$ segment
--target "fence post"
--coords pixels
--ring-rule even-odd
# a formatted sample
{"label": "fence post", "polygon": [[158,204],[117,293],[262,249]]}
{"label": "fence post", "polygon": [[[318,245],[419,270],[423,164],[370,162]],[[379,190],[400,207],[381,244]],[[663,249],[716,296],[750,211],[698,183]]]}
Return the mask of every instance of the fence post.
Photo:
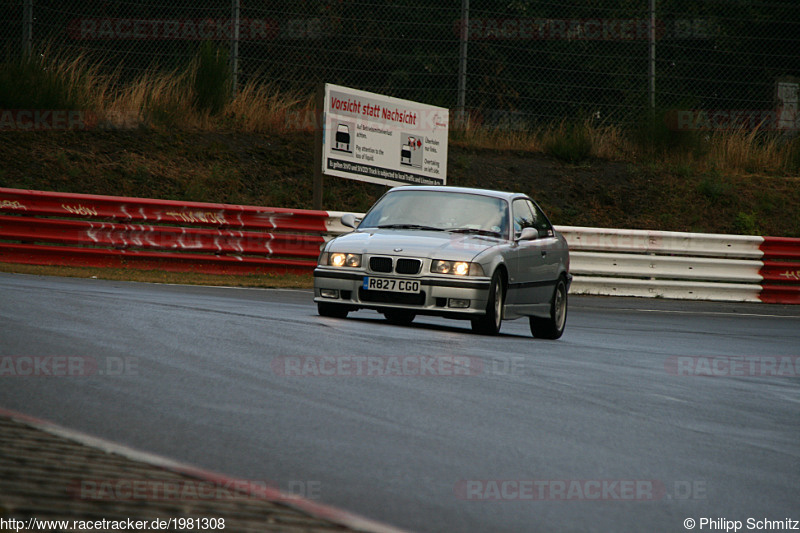
{"label": "fence post", "polygon": [[32,41],[33,2],[33,0],[24,0],[23,7],[23,23],[22,46],[23,55],[28,57],[31,53]]}
{"label": "fence post", "polygon": [[231,97],[234,98],[236,96],[238,88],[238,59],[239,51],[238,51],[240,35],[240,0],[232,0],[232,26],[230,52],[231,76]]}
{"label": "fence post", "polygon": [[649,15],[650,15],[649,36],[649,105],[651,114],[654,119],[655,109],[655,103],[656,91],[655,87],[656,81],[656,62],[655,58],[656,54],[656,0],[650,0]]}
{"label": "fence post", "polygon": [[466,81],[467,59],[468,31],[469,21],[469,0],[462,0],[460,34],[459,64],[458,79],[458,89],[457,104],[456,121],[457,127],[465,127],[466,123],[465,118],[465,103]]}

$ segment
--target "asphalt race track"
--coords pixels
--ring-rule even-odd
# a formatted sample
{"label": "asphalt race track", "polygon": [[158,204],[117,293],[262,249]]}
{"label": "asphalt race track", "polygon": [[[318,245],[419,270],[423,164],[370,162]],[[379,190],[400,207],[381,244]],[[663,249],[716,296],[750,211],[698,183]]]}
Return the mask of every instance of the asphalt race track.
{"label": "asphalt race track", "polygon": [[525,321],[505,322],[498,338],[472,335],[468,322],[422,317],[409,327],[388,325],[377,312],[361,311],[343,320],[318,317],[309,291],[189,287],[0,274],[0,406],[133,447],[247,480],[267,480],[285,490],[413,531],[685,531],[684,519],[707,519],[800,520],[800,307],[605,298],[571,297],[566,334],[559,342],[532,339]]}

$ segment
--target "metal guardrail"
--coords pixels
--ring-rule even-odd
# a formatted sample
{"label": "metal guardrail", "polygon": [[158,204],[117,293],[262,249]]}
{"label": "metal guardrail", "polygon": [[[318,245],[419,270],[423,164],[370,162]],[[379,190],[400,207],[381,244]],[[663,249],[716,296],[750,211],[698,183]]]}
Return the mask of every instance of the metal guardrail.
{"label": "metal guardrail", "polygon": [[[340,223],[341,212],[332,212],[47,192],[0,188],[0,262],[171,270],[223,274],[244,274],[262,272],[311,272],[323,243],[330,237],[350,230]],[[556,226],[570,244],[572,293],[587,294],[800,304],[800,239],[790,238]]]}
{"label": "metal guardrail", "polygon": [[[571,271],[574,276],[570,291],[574,294],[606,295],[728,301],[743,301],[794,304],[800,304],[800,239],[771,237],[563,226],[555,226],[565,237],[570,247]],[[350,231],[338,223],[341,212],[331,212],[330,226],[332,233]]]}
{"label": "metal guardrail", "polygon": [[580,294],[608,295],[730,301],[744,301],[800,304],[800,239],[733,235],[557,226],[570,245],[571,267],[574,278],[571,291]]}

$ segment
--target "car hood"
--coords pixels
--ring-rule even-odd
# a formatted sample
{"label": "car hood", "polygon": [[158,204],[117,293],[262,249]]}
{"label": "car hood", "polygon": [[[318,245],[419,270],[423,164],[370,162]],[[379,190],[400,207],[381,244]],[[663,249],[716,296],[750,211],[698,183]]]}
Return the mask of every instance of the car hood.
{"label": "car hood", "polygon": [[339,236],[328,244],[327,252],[343,252],[376,255],[385,255],[456,260],[470,260],[487,249],[506,242],[493,237],[436,231],[385,229],[357,231]]}

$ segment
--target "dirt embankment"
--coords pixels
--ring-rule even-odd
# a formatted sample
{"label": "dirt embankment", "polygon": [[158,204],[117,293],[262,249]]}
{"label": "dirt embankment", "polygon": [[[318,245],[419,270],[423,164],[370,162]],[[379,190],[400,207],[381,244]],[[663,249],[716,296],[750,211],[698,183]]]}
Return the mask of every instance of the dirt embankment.
{"label": "dirt embankment", "polygon": [[[314,140],[311,134],[173,133],[148,130],[126,131],[58,132],[0,132],[0,186],[31,189],[299,208],[311,208]],[[800,179],[762,176],[727,176],[712,172],[696,174],[689,168],[670,169],[658,164],[638,165],[619,161],[593,160],[574,166],[540,153],[516,151],[477,150],[451,144],[448,156],[448,184],[527,192],[539,201],[555,224],[783,236],[800,236]],[[335,178],[326,178],[323,205],[328,210],[365,211],[386,187]]]}

